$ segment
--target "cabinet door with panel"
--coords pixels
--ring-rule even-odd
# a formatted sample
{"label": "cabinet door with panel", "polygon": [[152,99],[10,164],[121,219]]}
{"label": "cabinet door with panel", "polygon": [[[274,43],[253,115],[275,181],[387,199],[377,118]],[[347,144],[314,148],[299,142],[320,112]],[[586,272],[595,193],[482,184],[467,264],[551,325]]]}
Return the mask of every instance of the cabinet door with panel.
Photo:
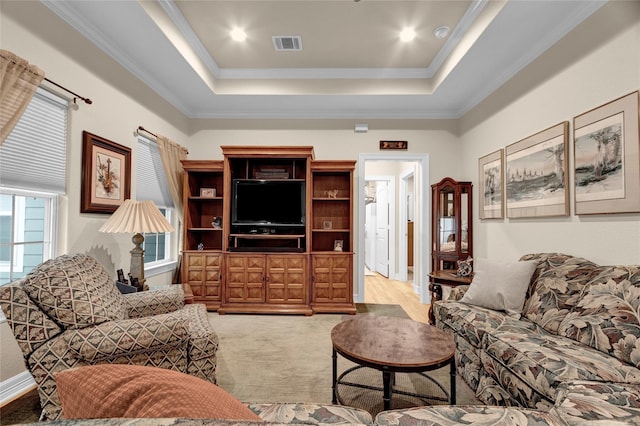
{"label": "cabinet door with panel", "polygon": [[228,254],[226,260],[226,287],[225,302],[230,303],[265,303],[265,264],[266,260],[264,254]]}
{"label": "cabinet door with panel", "polygon": [[193,294],[193,301],[196,303],[204,303],[208,309],[217,309],[220,305],[221,301],[222,281],[222,262],[223,256],[221,252],[186,251],[183,254],[183,264],[184,264],[182,281],[190,286]]}
{"label": "cabinet door with panel", "polygon": [[352,254],[348,253],[328,253],[326,254],[312,254],[312,309],[316,312],[334,312],[355,313],[355,307],[353,303],[352,286]]}
{"label": "cabinet door with panel", "polygon": [[267,303],[308,304],[307,279],[307,255],[266,255],[267,275],[266,273],[267,295]]}

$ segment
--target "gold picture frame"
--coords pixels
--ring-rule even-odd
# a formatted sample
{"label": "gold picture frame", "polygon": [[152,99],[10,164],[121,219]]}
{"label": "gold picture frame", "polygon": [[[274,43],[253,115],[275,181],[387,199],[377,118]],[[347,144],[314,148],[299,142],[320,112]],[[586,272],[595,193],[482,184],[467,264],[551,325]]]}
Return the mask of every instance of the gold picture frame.
{"label": "gold picture frame", "polygon": [[200,194],[199,196],[203,198],[215,198],[216,196],[216,189],[214,188],[200,188]]}
{"label": "gold picture frame", "polygon": [[503,219],[504,215],[504,191],[503,187],[504,177],[504,150],[500,149],[482,157],[478,160],[479,182],[479,219]]}
{"label": "gold picture frame", "polygon": [[567,165],[568,161],[568,137],[569,121],[564,121],[517,142],[507,146],[505,150],[505,196],[507,218],[525,218],[559,216],[569,216],[569,191]]}
{"label": "gold picture frame", "polygon": [[575,210],[576,215],[625,213],[633,213],[640,212],[640,169],[639,92],[635,91],[584,113],[574,117],[574,188]]}
{"label": "gold picture frame", "polygon": [[130,198],[131,182],[131,149],[86,131],[83,131],[82,177],[81,186],[81,213],[113,213],[125,200]]}

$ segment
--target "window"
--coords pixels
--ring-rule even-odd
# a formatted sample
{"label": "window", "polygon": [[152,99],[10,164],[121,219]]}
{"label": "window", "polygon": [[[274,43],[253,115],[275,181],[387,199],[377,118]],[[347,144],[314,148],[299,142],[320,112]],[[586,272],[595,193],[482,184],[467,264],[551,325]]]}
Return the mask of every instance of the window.
{"label": "window", "polygon": [[67,101],[43,89],[39,88],[19,121],[11,133],[0,147],[0,285],[22,278],[36,266],[44,261],[53,257],[55,253],[55,237],[57,233],[57,195],[65,192],[67,121]]}
{"label": "window", "polygon": [[[152,200],[171,224],[175,225],[172,216],[174,205],[168,190],[168,186],[157,144],[153,141],[140,135],[138,141],[137,169],[136,186],[138,200]],[[145,275],[151,275],[168,271],[174,268],[176,261],[172,251],[172,233],[145,233],[143,246],[144,252]]]}
{"label": "window", "polygon": [[[159,262],[167,260],[171,258],[170,251],[170,233],[143,233],[144,238],[143,249],[145,250],[144,257],[144,261],[145,265],[155,262]],[[164,208],[158,208],[171,224],[171,210]]]}
{"label": "window", "polygon": [[52,257],[53,235],[52,221],[50,219],[55,208],[56,198],[55,194],[41,194],[19,195],[19,193],[8,193],[3,190],[0,194],[0,285],[23,277],[35,267],[44,261]]}

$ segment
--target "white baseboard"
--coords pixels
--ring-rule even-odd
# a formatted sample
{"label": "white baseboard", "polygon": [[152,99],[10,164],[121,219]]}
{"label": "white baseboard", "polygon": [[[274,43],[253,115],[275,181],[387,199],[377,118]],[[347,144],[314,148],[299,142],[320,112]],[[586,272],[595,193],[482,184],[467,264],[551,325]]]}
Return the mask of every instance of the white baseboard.
{"label": "white baseboard", "polygon": [[1,382],[0,383],[0,406],[3,406],[24,394],[36,388],[36,384],[32,376],[27,370],[19,374]]}

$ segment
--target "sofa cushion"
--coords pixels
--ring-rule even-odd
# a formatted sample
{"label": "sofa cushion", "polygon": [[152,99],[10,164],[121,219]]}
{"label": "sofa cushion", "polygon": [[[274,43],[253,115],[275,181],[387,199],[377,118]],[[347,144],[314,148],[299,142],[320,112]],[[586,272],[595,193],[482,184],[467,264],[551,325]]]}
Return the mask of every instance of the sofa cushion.
{"label": "sofa cushion", "polygon": [[338,405],[303,403],[253,403],[248,405],[248,408],[258,415],[263,420],[271,424],[343,424],[347,425],[372,424],[372,418],[370,413],[361,409]]}
{"label": "sofa cushion", "polygon": [[143,366],[121,365],[98,365],[81,367],[60,372],[55,375],[64,419],[111,418],[115,417],[132,418],[156,418],[177,417],[250,420],[259,421],[259,417],[226,391],[204,380],[175,371]]}
{"label": "sofa cushion", "polygon": [[[560,383],[575,380],[586,380],[618,382],[640,383],[640,370],[590,347],[578,343],[574,340],[548,333],[542,330],[528,332],[496,331],[491,334],[485,334],[485,346],[487,355],[498,362],[532,388],[548,398],[554,401],[555,391]],[[501,377],[494,377],[499,383]]]}
{"label": "sofa cushion", "polygon": [[554,401],[551,397],[536,390],[537,389],[519,376],[513,373],[509,368],[504,366],[501,362],[494,359],[485,352],[481,352],[480,356],[483,375],[480,378],[476,392],[477,398],[487,405],[514,406],[519,406],[548,411],[553,405]]}
{"label": "sofa cushion", "polygon": [[525,303],[523,314],[527,319],[536,323],[551,333],[556,333],[560,323],[578,302],[584,285],[599,273],[597,265],[585,259],[568,255],[556,253],[527,254],[520,259],[537,261],[538,265],[531,279],[531,284],[529,290],[529,295]]}
{"label": "sofa cushion", "polygon": [[507,407],[465,406],[435,406],[433,407],[422,407],[387,411],[377,414],[375,421],[376,426],[413,426],[418,425],[422,426],[461,425],[491,426],[496,425],[511,425],[534,426],[558,424],[557,418],[545,412]]}
{"label": "sofa cushion", "polygon": [[576,306],[564,319],[560,324],[558,333],[587,345],[632,365],[640,368],[640,266],[616,266],[602,268],[600,274],[586,285]]}
{"label": "sofa cushion", "polygon": [[536,261],[524,261],[508,263],[496,262],[480,258],[475,260],[475,274],[468,290],[460,300],[460,302],[497,310],[504,311],[512,315],[519,317],[522,311],[528,286],[536,265]]}
{"label": "sofa cushion", "polygon": [[32,300],[55,321],[64,328],[80,328],[112,320],[124,319],[126,315],[121,294],[115,285],[114,281],[98,261],[89,256],[80,254],[62,256],[47,261],[39,265],[24,278],[24,288]]}
{"label": "sofa cushion", "polygon": [[189,338],[187,331],[187,322],[180,311],[148,317],[106,322],[92,327],[70,330],[64,335],[70,348],[77,357],[87,363],[110,362],[119,357],[135,354],[151,353],[165,348],[179,348],[186,351]]}
{"label": "sofa cushion", "polygon": [[25,359],[27,359],[32,352],[50,339],[61,333],[62,329],[52,320],[30,299],[24,289],[21,280],[8,285],[0,286],[0,304]]}
{"label": "sofa cushion", "polygon": [[508,329],[512,328],[530,330],[536,329],[536,325],[527,321],[522,321],[510,316],[505,312],[501,312],[456,301],[451,301],[447,300],[434,303],[434,314],[436,318],[436,323],[441,328],[440,324],[445,325],[457,334],[462,336],[476,348],[480,348],[484,334],[488,331],[496,330],[503,325]]}
{"label": "sofa cushion", "polygon": [[550,414],[562,419],[569,425],[600,424],[638,424],[640,420],[640,385],[620,383],[605,383],[585,381],[562,383],[558,388],[556,405],[550,410]]}

